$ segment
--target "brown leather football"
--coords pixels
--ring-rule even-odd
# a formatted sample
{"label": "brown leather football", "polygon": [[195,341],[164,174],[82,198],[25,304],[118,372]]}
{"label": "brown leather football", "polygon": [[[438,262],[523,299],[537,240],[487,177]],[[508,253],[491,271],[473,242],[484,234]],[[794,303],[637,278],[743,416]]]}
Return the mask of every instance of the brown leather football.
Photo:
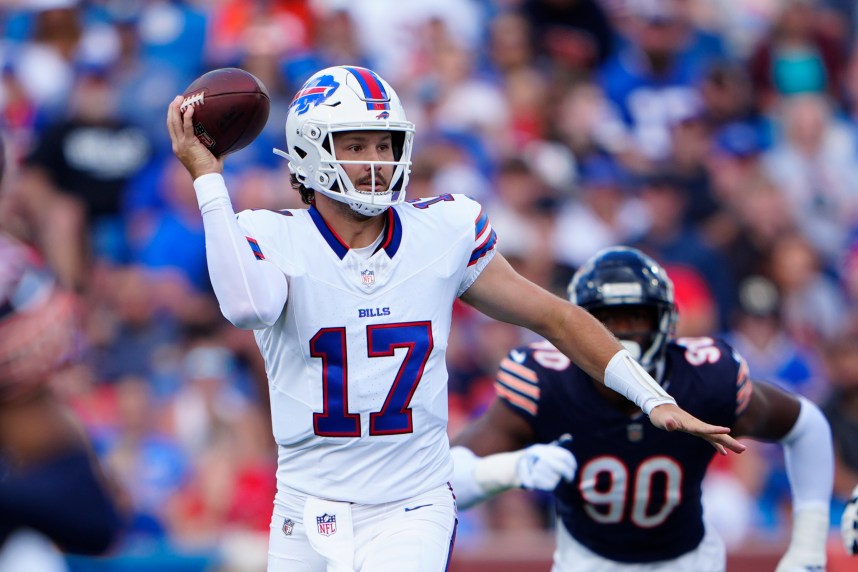
{"label": "brown leather football", "polygon": [[193,124],[195,133],[200,141],[210,149],[216,157],[240,150],[250,144],[261,132],[267,121],[270,109],[270,100],[267,90],[260,80],[248,72],[239,68],[219,68],[206,73],[195,80],[184,92],[181,107],[183,112],[190,106],[194,107]]}

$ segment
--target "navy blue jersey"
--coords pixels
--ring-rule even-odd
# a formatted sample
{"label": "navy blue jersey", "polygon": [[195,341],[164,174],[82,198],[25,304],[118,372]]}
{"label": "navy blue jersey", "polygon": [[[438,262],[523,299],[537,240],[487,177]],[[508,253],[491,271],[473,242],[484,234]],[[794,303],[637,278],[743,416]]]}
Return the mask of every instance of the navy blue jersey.
{"label": "navy blue jersey", "polygon": [[[532,425],[538,442],[549,443],[569,434],[573,438],[569,446],[578,460],[578,470],[573,483],[562,482],[555,493],[559,518],[575,539],[595,553],[614,561],[643,563],[675,558],[695,548],[703,538],[701,484],[716,449],[703,439],[681,432],[667,432],[654,427],[642,412],[632,418],[615,407],[597,390],[592,379],[546,341],[513,350],[499,368],[495,386],[500,399]],[[682,409],[711,424],[731,426],[749,401],[751,388],[744,360],[726,343],[708,338],[683,338],[668,344],[663,384]]]}

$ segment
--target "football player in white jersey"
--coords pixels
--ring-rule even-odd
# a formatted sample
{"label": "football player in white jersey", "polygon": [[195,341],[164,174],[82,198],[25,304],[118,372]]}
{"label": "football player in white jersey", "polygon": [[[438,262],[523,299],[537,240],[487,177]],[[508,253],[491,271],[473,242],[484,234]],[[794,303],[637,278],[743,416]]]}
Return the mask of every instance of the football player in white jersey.
{"label": "football player in white jersey", "polygon": [[644,372],[611,334],[588,313],[520,277],[495,249],[496,236],[479,204],[460,194],[405,201],[414,131],[393,88],[370,69],[341,65],[315,73],[295,95],[286,117],[286,151],[276,151],[288,160],[294,186],[310,209],[234,212],[222,174],[223,163],[193,136],[192,107],[182,113],[180,96],[169,105],[167,123],[175,153],[193,178],[205,228],[209,273],[223,313],[235,326],[254,330],[268,373],[274,437],[279,448],[278,485],[269,545],[269,571],[376,570],[438,571],[446,568],[455,537],[456,509],[449,481],[452,469],[447,436],[447,378],[445,355],[454,301],[457,297],[492,317],[526,327],[547,338],[594,377],[638,404],[658,428],[686,431],[705,438],[722,453],[745,449],[721,427],[705,424],[683,410]]}

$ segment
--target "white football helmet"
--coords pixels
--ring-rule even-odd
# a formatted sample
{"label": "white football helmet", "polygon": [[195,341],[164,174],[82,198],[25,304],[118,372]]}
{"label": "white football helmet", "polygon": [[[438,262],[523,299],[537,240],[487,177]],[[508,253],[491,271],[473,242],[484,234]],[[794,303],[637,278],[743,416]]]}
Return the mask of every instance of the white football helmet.
{"label": "white football helmet", "polygon": [[[304,186],[347,204],[355,211],[367,216],[374,216],[403,201],[410,172],[414,125],[408,121],[398,96],[389,84],[374,72],[365,68],[353,66],[337,66],[321,70],[308,79],[294,97],[288,110],[285,127],[287,152],[275,148],[274,152],[288,160],[290,170]],[[393,135],[394,161],[372,161],[374,165],[395,165],[387,191],[362,192],[356,189],[341,166],[354,161],[337,160],[333,142],[333,133],[359,130],[389,131]]]}

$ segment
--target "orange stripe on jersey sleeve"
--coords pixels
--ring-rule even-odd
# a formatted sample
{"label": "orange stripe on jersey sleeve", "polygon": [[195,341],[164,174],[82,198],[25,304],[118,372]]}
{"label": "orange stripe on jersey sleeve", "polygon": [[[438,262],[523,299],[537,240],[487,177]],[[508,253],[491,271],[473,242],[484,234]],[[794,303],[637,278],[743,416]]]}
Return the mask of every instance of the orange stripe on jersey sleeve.
{"label": "orange stripe on jersey sleeve", "polygon": [[519,408],[534,416],[537,414],[538,409],[537,404],[528,398],[522,396],[508,389],[501,384],[496,382],[495,387],[496,393],[502,398],[514,406]]}
{"label": "orange stripe on jersey sleeve", "polygon": [[539,380],[536,372],[508,358],[504,358],[500,364],[500,368],[509,372],[529,382],[535,383]]}
{"label": "orange stripe on jersey sleeve", "polygon": [[753,392],[753,387],[749,375],[749,369],[744,359],[740,357],[739,360],[740,361],[736,384],[736,405],[735,414],[738,416],[742,414],[748,406]]}
{"label": "orange stripe on jersey sleeve", "polygon": [[497,381],[511,389],[535,399],[539,399],[540,393],[540,388],[536,385],[522,380],[502,370],[497,373]]}

